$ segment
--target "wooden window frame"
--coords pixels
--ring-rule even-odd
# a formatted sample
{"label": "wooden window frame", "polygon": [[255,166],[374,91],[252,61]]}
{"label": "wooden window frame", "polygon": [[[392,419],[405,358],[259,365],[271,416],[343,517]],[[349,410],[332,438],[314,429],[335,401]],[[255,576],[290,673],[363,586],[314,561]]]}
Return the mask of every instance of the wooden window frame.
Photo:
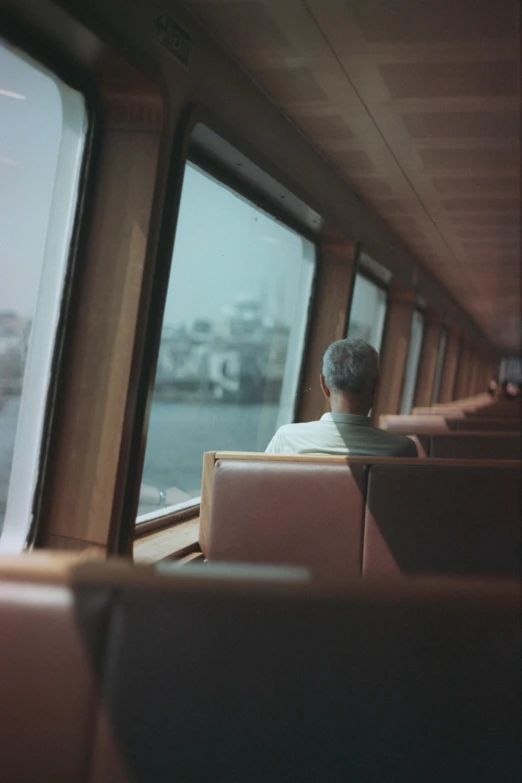
{"label": "wooden window frame", "polygon": [[[141,298],[137,329],[144,337],[136,343],[130,379],[131,392],[127,402],[112,515],[109,552],[131,555],[135,540],[141,539],[156,531],[164,531],[199,516],[199,503],[183,509],[162,510],[152,519],[136,524],[137,512],[148,430],[148,423],[176,234],[185,168],[188,162],[193,163],[292,230],[312,242],[315,248],[315,262],[294,409],[294,421],[298,416],[299,404],[304,384],[305,359],[309,346],[314,305],[316,297],[321,235],[323,224],[321,217],[310,209],[289,182],[288,188],[284,183],[285,177],[234,135],[233,131],[218,120],[201,104],[190,104],[178,123],[170,160],[164,201],[161,212],[158,244],[155,262],[150,272],[148,289]],[[204,126],[223,143],[225,154],[220,162],[215,150],[206,152],[192,140],[196,126]],[[250,182],[237,174],[239,168],[248,171]],[[307,216],[309,223],[294,216],[300,212]],[[256,176],[260,184],[256,188]]]}

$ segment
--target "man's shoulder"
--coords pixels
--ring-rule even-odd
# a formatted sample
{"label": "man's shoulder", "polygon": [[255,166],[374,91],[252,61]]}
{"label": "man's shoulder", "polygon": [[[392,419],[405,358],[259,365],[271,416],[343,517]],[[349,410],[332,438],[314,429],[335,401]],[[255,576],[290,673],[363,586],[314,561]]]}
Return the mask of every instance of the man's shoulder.
{"label": "man's shoulder", "polygon": [[388,432],[384,430],[377,430],[382,434],[383,440],[386,440],[393,448],[397,455],[398,456],[410,456],[414,457],[418,456],[417,446],[416,446],[415,442],[405,435]]}
{"label": "man's shoulder", "polygon": [[287,432],[289,433],[297,431],[304,431],[310,428],[314,429],[316,427],[321,424],[321,420],[315,420],[308,422],[299,422],[286,424],[281,426],[277,431],[283,433]]}
{"label": "man's shoulder", "polygon": [[299,452],[300,450],[309,446],[310,442],[315,440],[320,422],[315,421],[311,422],[293,423],[283,425],[279,427],[271,443],[268,448],[269,451],[276,451],[280,453],[290,453]]}

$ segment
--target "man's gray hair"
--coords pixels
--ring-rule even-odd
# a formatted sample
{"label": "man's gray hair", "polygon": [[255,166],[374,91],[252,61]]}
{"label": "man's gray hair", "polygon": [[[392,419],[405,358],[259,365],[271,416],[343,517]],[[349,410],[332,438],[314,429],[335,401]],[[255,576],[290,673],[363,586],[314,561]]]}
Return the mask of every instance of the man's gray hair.
{"label": "man's gray hair", "polygon": [[331,391],[352,395],[360,395],[371,392],[379,374],[379,359],[377,351],[363,339],[342,339],[331,344],[325,353],[323,360],[323,373],[326,384]]}

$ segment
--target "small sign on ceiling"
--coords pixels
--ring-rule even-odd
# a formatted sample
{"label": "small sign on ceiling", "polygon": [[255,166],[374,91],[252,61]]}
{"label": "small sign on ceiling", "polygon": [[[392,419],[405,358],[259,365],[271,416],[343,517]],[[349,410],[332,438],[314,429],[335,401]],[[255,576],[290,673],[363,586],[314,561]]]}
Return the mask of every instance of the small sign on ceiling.
{"label": "small sign on ceiling", "polygon": [[156,10],[156,15],[154,20],[155,30],[155,39],[161,45],[184,66],[188,66],[191,43],[190,35],[163,9],[158,6]]}

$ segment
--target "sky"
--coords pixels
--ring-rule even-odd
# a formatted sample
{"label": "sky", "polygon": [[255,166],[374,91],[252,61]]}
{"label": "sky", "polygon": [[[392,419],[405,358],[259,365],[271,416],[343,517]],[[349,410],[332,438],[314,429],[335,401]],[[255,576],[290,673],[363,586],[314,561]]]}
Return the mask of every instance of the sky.
{"label": "sky", "polygon": [[185,173],[164,321],[168,325],[190,324],[196,318],[215,320],[222,318],[224,309],[239,297],[247,297],[260,300],[269,315],[277,314],[286,323],[292,323],[295,307],[308,304],[296,301],[303,287],[312,278],[314,246],[194,166],[189,163]]}
{"label": "sky", "polygon": [[29,318],[33,316],[36,304],[62,127],[62,109],[59,91],[53,79],[30,64],[0,41],[0,310],[13,310],[23,317]]}

